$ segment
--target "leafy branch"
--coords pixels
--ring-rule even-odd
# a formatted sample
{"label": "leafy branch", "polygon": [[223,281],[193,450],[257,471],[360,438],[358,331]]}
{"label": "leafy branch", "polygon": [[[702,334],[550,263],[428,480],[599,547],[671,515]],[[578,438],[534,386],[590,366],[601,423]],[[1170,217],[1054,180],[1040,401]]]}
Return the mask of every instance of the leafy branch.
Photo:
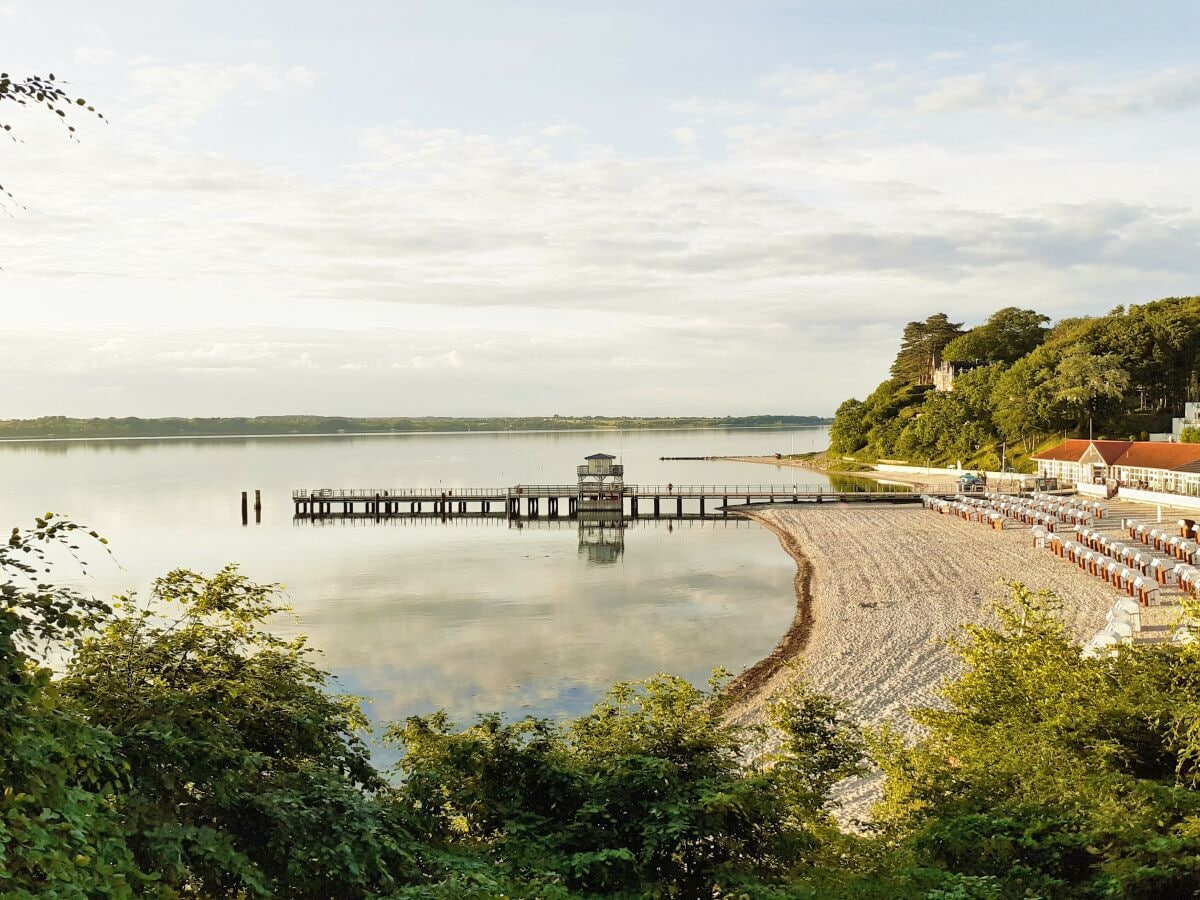
{"label": "leafy branch", "polygon": [[[0,72],[0,103],[7,101],[26,107],[32,106],[44,108],[62,121],[71,139],[75,139],[76,127],[68,121],[68,110],[74,112],[85,111],[106,122],[105,116],[83,97],[72,97],[64,87],[67,83],[58,81],[53,73],[43,76],[36,75],[18,78],[6,72]],[[14,141],[20,140],[13,132],[13,127],[8,121],[0,120],[0,129]],[[15,201],[15,196],[0,183],[0,195]]]}

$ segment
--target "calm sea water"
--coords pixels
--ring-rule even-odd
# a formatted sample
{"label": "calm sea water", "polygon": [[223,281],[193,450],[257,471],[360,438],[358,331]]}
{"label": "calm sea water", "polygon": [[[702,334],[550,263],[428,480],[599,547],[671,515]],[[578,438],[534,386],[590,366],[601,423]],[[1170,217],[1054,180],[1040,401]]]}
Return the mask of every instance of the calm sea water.
{"label": "calm sea water", "polygon": [[[425,520],[316,526],[293,523],[290,495],[294,488],[439,486],[453,488],[574,481],[574,467],[593,451],[621,455],[628,482],[691,484],[828,484],[819,473],[743,463],[660,461],[658,457],[802,452],[826,447],[827,429],[344,436],[202,440],[0,444],[0,526],[19,525],[48,510],[67,514],[108,536],[117,564],[100,564],[83,586],[100,595],[147,588],[154,577],[180,565],[207,572],[234,561],[254,580],[283,583],[299,620],[274,623],[281,633],[305,632],[343,689],[368,698],[371,718],[385,722],[444,707],[461,723],[487,709],[561,717],[581,713],[613,682],[668,671],[701,683],[718,664],[737,671],[768,653],[793,617],[793,564],[770,533],[746,521],[640,521],[602,537],[582,537],[573,523],[544,521],[513,528],[506,520]],[[263,491],[262,524],[240,525],[240,491]]]}

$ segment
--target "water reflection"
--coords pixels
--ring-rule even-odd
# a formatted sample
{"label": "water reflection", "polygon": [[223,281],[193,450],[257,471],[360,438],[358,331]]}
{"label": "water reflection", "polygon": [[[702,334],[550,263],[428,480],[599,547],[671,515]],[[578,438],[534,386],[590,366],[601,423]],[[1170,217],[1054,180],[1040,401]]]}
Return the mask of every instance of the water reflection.
{"label": "water reflection", "polygon": [[[424,485],[556,484],[570,479],[579,460],[600,449],[620,455],[626,470],[645,483],[830,483],[818,473],[728,462],[663,462],[659,456],[766,454],[781,448],[821,449],[824,431],[770,432],[693,431],[664,433],[468,434],[0,446],[0,513],[6,526],[21,524],[48,510],[69,514],[107,536],[119,566],[98,567],[79,587],[101,596],[134,589],[145,592],[154,578],[179,565],[210,573],[233,560],[254,581],[283,583],[297,617],[274,624],[282,634],[306,633],[343,689],[369,698],[368,715],[383,722],[445,706],[461,721],[485,709],[563,717],[580,713],[611,683],[667,670],[701,683],[716,664],[737,670],[768,654],[792,618],[794,565],[771,534],[742,519],[663,518],[581,528],[569,519],[510,522],[504,517],[312,520],[299,527],[294,520],[290,491],[307,486]],[[262,489],[262,525],[241,526],[240,494]]]}
{"label": "water reflection", "polygon": [[737,670],[766,654],[787,626],[795,605],[791,585],[794,567],[769,533],[742,519],[608,522],[527,521],[510,526],[501,519],[384,519],[378,527],[346,519],[344,527],[306,529],[303,534],[337,539],[367,530],[371,535],[412,535],[421,540],[388,542],[395,552],[378,573],[350,565],[306,585],[307,602],[296,603],[303,622],[295,627],[310,634],[346,687],[372,698],[371,716],[385,721],[445,707],[461,718],[494,709],[559,717],[582,713],[611,682],[669,670],[701,682],[716,664]]}
{"label": "water reflection", "polygon": [[622,517],[591,515],[585,512],[580,514],[578,523],[579,543],[579,555],[592,564],[605,565],[617,562],[624,553],[624,539],[625,523]]}

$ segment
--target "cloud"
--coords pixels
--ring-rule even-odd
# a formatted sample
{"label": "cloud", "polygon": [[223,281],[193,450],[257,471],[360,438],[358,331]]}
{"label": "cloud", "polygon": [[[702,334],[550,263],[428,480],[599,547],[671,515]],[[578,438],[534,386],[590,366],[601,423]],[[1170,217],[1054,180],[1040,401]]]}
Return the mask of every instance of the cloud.
{"label": "cloud", "polygon": [[894,73],[890,64],[882,63],[867,69],[811,69],[788,66],[782,67],[760,79],[757,85],[767,93],[789,101],[804,101],[806,115],[824,118],[845,115],[870,109],[895,90]]}
{"label": "cloud", "polygon": [[712,116],[722,118],[737,118],[755,115],[763,110],[762,105],[749,100],[733,100],[693,96],[691,97],[668,100],[665,105],[669,111],[690,116]]}
{"label": "cloud", "polygon": [[128,77],[132,98],[136,107],[129,118],[141,124],[178,130],[191,128],[205,115],[225,103],[247,104],[256,102],[264,95],[291,89],[301,90],[311,87],[318,77],[314,71],[302,65],[281,68],[252,63],[187,63],[180,65],[147,65],[129,70]]}
{"label": "cloud", "polygon": [[[1190,160],[1194,69],[1168,66],[1127,76],[1074,64],[1026,66],[1023,60],[973,61],[920,52],[907,62],[776,68],[738,94],[657,101],[649,127],[624,137],[583,112],[522,116],[525,127],[489,128],[450,113],[378,121],[326,129],[299,153],[266,163],[242,156],[243,138],[221,145],[219,108],[299,96],[314,84],[314,69],[260,63],[138,63],[110,116],[115,126],[88,130],[78,145],[33,132],[7,152],[6,182],[33,186],[3,251],[6,330],[0,337],[0,378],[42,378],[30,415],[50,398],[81,412],[163,411],[185,398],[215,414],[232,404],[263,412],[291,395],[333,412],[350,396],[376,410],[399,396],[429,412],[577,408],[619,400],[632,412],[724,412],[806,405],[800,412],[824,412],[883,373],[895,325],[941,308],[969,321],[1020,298],[1054,316],[1192,290],[1200,274],[1200,184]],[[1137,123],[1150,113],[1170,124],[1170,141]],[[311,133],[279,105],[280,127]],[[181,144],[175,125],[205,124]]]}
{"label": "cloud", "polygon": [[544,127],[538,132],[544,137],[553,139],[556,138],[570,136],[577,136],[585,134],[586,130],[577,125],[569,123],[563,122]]}
{"label": "cloud", "polygon": [[686,149],[690,149],[694,148],[699,136],[697,131],[693,127],[687,126],[682,126],[671,130],[671,135],[680,145]]}
{"label": "cloud", "polygon": [[[1024,44],[996,50],[1007,58],[982,67],[948,76],[935,74],[935,69],[925,65],[888,62],[848,69],[818,69],[782,66],[759,80],[758,85],[765,96],[795,104],[784,108],[787,117],[823,120],[874,113],[898,117],[915,111],[926,115],[986,111],[1036,119],[1095,120],[1190,110],[1200,105],[1200,65],[1173,65],[1134,73],[1122,72],[1115,77],[1105,70],[1077,63],[1042,66],[1021,65],[1018,56]],[[940,51],[925,57],[928,64],[962,63],[969,59],[963,51]],[[695,99],[676,102],[675,108],[722,116],[720,105],[709,108]],[[731,119],[742,116],[731,111],[726,116]]]}
{"label": "cloud", "polygon": [[408,362],[411,367],[420,369],[437,368],[461,368],[464,364],[464,357],[456,350],[452,350],[442,354],[430,356],[420,355],[411,357]]}
{"label": "cloud", "polygon": [[1027,40],[1025,41],[1017,41],[994,45],[990,48],[991,52],[998,55],[1014,56],[1028,54],[1033,48],[1033,43]]}
{"label": "cloud", "polygon": [[1060,69],[1008,73],[995,71],[978,72],[939,80],[927,91],[915,97],[914,106],[919,112],[930,113],[993,110],[1016,116],[1070,120],[1105,119],[1189,110],[1200,105],[1200,67],[1172,67],[1115,83],[1087,83],[1078,73]]}
{"label": "cloud", "polygon": [[74,49],[72,56],[76,62],[86,65],[106,65],[111,62],[114,54],[110,48],[97,46],[82,46]]}

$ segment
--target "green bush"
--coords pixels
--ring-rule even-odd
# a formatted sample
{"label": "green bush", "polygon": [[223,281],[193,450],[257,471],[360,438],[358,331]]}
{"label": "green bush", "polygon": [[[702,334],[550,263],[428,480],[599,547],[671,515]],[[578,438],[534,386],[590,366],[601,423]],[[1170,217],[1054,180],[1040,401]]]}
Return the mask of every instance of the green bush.
{"label": "green bush", "polygon": [[[1109,659],[1084,659],[1056,616],[1053,597],[1014,585],[995,627],[969,626],[955,643],[964,672],[945,686],[941,705],[913,713],[925,734],[914,743],[883,727],[863,738],[841,704],[798,683],[771,702],[764,725],[739,727],[725,719],[718,679],[706,690],[666,674],[615,686],[586,716],[567,723],[486,715],[459,729],[444,712],[412,719],[387,731],[405,752],[391,782],[373,767],[360,736],[365,723],[354,699],[330,695],[303,639],[277,639],[262,624],[281,609],[274,588],[249,582],[231,566],[209,578],[180,569],[158,580],[147,603],[128,596],[103,604],[43,582],[43,569],[57,550],[78,546],[79,527],[47,515],[0,549],[0,898],[472,898],[699,897],[780,900],[859,898],[1186,897],[1200,892],[1200,646],[1136,645]],[[883,777],[883,796],[868,834],[842,831],[830,813],[835,783],[866,771],[866,748]],[[40,660],[68,640],[74,650],[57,677]]]}

